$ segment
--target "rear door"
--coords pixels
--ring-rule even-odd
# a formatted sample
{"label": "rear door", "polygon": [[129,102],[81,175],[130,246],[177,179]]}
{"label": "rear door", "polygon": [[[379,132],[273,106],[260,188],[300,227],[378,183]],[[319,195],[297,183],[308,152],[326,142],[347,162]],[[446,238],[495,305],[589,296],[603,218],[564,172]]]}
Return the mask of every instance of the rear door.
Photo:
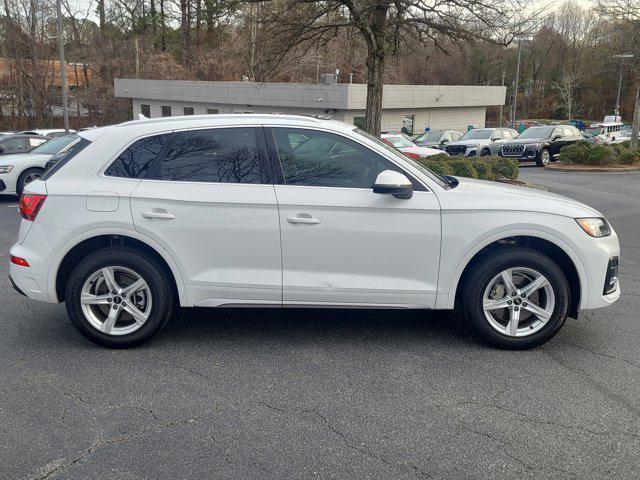
{"label": "rear door", "polygon": [[243,305],[281,305],[281,256],[278,211],[261,129],[257,127],[225,127],[175,132],[164,147],[159,159],[132,193],[131,204],[133,219],[137,230],[155,239],[171,254],[180,267],[187,288],[188,304],[198,306]]}
{"label": "rear door", "polygon": [[413,178],[414,192],[412,199],[399,199],[392,196],[373,193],[372,187],[379,173],[385,170],[403,171],[398,165],[362,144],[336,133],[314,129],[274,127],[265,131],[274,163],[281,163],[279,183],[275,186],[279,208],[282,240],[283,270],[283,301],[285,305],[403,306],[408,307],[432,308],[435,302],[440,246],[440,209],[436,195]]}

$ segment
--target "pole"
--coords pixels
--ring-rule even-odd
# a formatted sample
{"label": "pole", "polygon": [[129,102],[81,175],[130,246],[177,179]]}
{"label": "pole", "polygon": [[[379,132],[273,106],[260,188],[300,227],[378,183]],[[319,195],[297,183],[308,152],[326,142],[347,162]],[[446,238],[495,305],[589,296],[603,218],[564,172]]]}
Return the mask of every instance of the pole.
{"label": "pole", "polygon": [[138,38],[134,38],[135,58],[135,74],[136,78],[139,78],[140,70],[139,48],[139,43]]}
{"label": "pole", "polygon": [[518,51],[516,73],[514,88],[513,101],[512,109],[511,128],[515,130],[515,126],[517,107],[517,100],[519,77],[520,70],[521,52],[521,43],[519,40],[518,47]]}
{"label": "pole", "polygon": [[616,104],[615,102],[614,114],[616,118],[616,122],[619,115],[620,98],[622,82],[623,78],[623,68],[624,64],[622,62],[620,68],[619,82],[617,91]]}
{"label": "pole", "polygon": [[[497,126],[502,127],[503,125],[503,106],[502,103],[499,107],[499,125]],[[501,86],[505,87],[504,86],[505,80],[505,73],[504,69],[502,73],[502,77]]]}
{"label": "pole", "polygon": [[64,42],[62,22],[62,15],[61,0],[56,0],[57,16],[58,45],[59,53],[61,82],[62,102],[65,132],[69,134],[69,119],[67,95],[67,80],[66,65],[64,51]]}
{"label": "pole", "polygon": [[640,126],[640,86],[636,93],[635,105],[633,121],[632,132],[630,142],[630,150],[636,150],[638,146],[638,138]]}

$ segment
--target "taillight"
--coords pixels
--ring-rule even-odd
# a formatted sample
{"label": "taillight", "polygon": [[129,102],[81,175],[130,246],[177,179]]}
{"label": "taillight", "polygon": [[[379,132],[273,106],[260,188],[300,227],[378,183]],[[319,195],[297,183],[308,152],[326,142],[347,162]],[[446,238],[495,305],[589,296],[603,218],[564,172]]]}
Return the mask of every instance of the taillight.
{"label": "taillight", "polygon": [[22,194],[20,201],[20,213],[22,218],[30,221],[34,221],[40,210],[46,198],[46,195],[36,194]]}
{"label": "taillight", "polygon": [[414,159],[418,159],[421,158],[419,154],[411,152],[402,152],[409,157]]}
{"label": "taillight", "polygon": [[19,257],[16,257],[12,255],[10,255],[10,262],[16,265],[24,267],[29,267],[28,261],[24,259]]}

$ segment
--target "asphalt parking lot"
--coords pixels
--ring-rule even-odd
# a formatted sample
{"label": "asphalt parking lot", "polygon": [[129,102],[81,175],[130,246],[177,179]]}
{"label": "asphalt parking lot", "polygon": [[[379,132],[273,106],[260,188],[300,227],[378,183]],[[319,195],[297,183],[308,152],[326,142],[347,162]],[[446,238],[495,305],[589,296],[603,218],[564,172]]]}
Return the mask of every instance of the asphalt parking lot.
{"label": "asphalt parking lot", "polygon": [[455,315],[417,312],[276,310],[207,310],[190,313],[169,325],[155,341],[134,350],[116,351],[95,347],[78,335],[67,319],[64,305],[48,305],[26,300],[13,292],[7,279],[9,246],[15,241],[19,219],[15,198],[0,199],[0,423],[0,478],[153,479],[210,478],[222,479],[267,478],[514,478],[640,478],[640,468],[640,175],[555,173],[535,168],[522,168],[521,178],[590,204],[603,212],[619,233],[623,247],[621,274],[624,297],[609,309],[582,314],[580,320],[571,320],[554,340],[535,351],[511,352],[489,348],[471,338]]}

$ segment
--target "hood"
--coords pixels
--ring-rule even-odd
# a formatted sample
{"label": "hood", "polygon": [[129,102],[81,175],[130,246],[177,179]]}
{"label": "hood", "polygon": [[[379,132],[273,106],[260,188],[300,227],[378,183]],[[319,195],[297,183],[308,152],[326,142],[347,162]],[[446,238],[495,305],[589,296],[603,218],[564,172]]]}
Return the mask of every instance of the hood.
{"label": "hood", "polygon": [[443,208],[456,210],[461,209],[506,210],[522,210],[534,212],[549,213],[575,218],[580,217],[586,217],[603,216],[600,212],[576,200],[556,194],[533,188],[511,185],[504,183],[480,180],[460,177],[455,177],[460,183],[454,188],[447,191],[447,195],[441,195],[443,203]]}
{"label": "hood", "polygon": [[413,153],[418,155],[426,157],[445,153],[442,150],[431,148],[420,146],[415,146],[413,147],[404,147],[400,149],[402,152]]}
{"label": "hood", "polygon": [[46,162],[52,155],[44,154],[25,153],[23,154],[15,154],[7,156],[0,157],[0,165],[12,165],[30,163],[35,163],[37,164]]}
{"label": "hood", "polygon": [[492,143],[491,139],[469,139],[465,140],[460,140],[452,142],[448,142],[445,146],[454,146],[461,145],[465,146],[480,145],[486,145]]}
{"label": "hood", "polygon": [[[415,141],[416,145],[424,147],[432,147],[439,146],[441,145],[439,141]],[[448,143],[445,143],[444,146],[448,145]]]}
{"label": "hood", "polygon": [[521,144],[529,145],[533,145],[541,143],[545,143],[549,142],[549,138],[537,138],[523,139],[519,139],[515,138],[517,139],[510,140],[503,143],[503,145],[523,145]]}

